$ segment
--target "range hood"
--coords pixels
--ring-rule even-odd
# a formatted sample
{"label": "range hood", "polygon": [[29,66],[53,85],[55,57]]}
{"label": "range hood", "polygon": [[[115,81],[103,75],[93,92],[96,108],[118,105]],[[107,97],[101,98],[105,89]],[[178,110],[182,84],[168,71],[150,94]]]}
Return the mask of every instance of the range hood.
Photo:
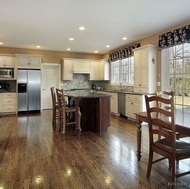
{"label": "range hood", "polygon": [[73,67],[73,73],[78,74],[90,74],[90,66],[89,61],[76,61],[78,62],[74,62]]}

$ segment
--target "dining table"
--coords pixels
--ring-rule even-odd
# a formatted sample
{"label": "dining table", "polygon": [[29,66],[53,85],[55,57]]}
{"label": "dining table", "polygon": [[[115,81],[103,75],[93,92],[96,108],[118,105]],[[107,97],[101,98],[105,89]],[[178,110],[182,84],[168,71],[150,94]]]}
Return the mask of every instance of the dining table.
{"label": "dining table", "polygon": [[[176,132],[188,137],[190,137],[190,107],[186,107],[188,108],[183,108],[175,109],[175,128]],[[142,131],[142,126],[148,124],[148,121],[147,112],[136,112],[135,115],[136,115],[137,133],[137,155],[138,161],[140,161],[141,155],[141,149]]]}

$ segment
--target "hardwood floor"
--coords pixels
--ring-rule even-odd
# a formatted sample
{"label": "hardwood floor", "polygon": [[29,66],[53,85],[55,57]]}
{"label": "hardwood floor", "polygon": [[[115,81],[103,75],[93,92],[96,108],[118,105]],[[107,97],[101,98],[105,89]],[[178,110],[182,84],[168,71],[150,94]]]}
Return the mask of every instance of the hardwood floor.
{"label": "hardwood floor", "polygon": [[[52,110],[46,110],[37,115],[0,116],[0,189],[78,189],[102,189],[106,188],[123,189],[152,189],[150,188],[161,189],[170,188],[170,172],[167,161],[163,161],[157,164],[153,165],[150,180],[146,178],[146,173],[148,153],[148,134],[147,126],[143,126],[142,130],[143,134],[142,141],[142,159],[138,162],[136,155],[136,125],[125,118],[112,116],[111,119],[111,126],[106,133],[101,134],[89,132],[82,132],[79,141],[73,131],[65,135],[56,130],[52,129]],[[190,188],[190,175],[178,178],[177,188]],[[179,169],[188,169],[190,166],[190,160],[179,161]]]}

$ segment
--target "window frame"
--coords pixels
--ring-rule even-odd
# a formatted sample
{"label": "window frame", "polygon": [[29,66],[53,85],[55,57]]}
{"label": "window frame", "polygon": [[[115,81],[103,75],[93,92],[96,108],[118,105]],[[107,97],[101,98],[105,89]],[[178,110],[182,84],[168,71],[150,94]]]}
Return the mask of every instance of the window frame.
{"label": "window frame", "polygon": [[[111,62],[111,85],[115,85],[120,86],[118,85],[127,86],[134,86],[134,56],[132,56],[124,59]],[[127,72],[129,74],[126,76]]]}

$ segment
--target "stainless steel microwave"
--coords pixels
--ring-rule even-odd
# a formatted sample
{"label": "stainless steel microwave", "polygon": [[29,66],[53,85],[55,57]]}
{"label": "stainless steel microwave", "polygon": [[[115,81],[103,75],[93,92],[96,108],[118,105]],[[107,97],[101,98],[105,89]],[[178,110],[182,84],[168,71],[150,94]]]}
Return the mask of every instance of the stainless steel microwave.
{"label": "stainless steel microwave", "polygon": [[14,76],[14,69],[8,68],[0,68],[0,78],[13,78]]}

